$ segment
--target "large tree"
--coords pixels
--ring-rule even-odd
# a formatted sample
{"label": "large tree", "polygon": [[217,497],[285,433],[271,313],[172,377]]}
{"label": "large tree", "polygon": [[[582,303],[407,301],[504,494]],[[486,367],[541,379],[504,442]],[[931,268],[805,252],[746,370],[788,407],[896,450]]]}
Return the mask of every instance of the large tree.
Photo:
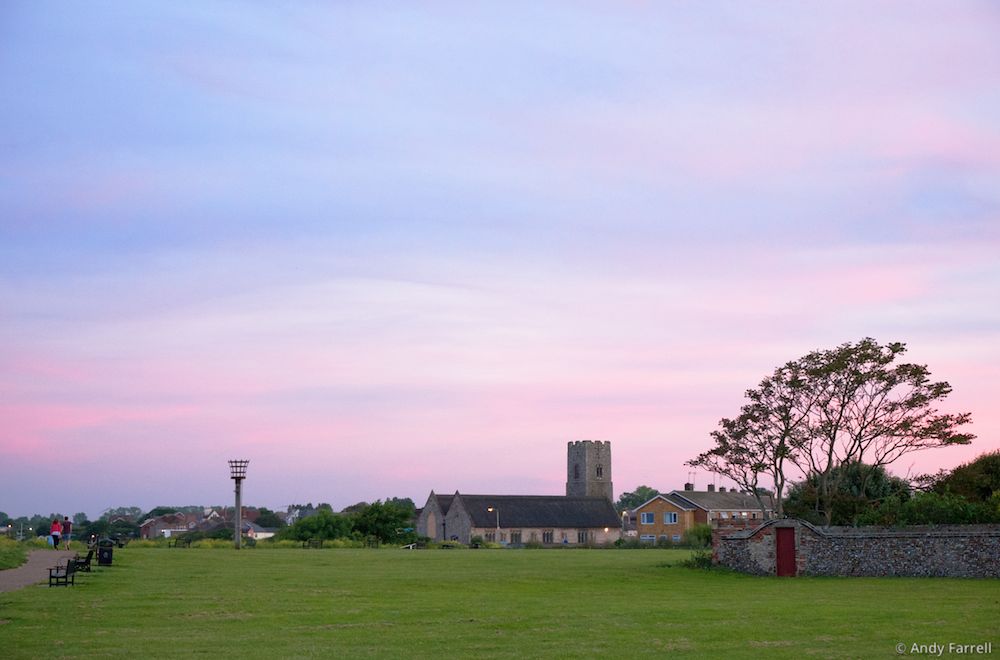
{"label": "large tree", "polygon": [[896,362],[907,348],[899,342],[882,345],[868,337],[856,343],[846,343],[830,350],[812,352],[777,369],[774,374],[746,393],[749,401],[734,420],[723,419],[714,435],[715,446],[689,463],[732,478],[739,485],[755,492],[762,476],[771,478],[779,501],[786,479],[786,471],[790,463],[816,485],[818,508],[826,525],[832,521],[834,496],[846,471],[836,469],[842,465],[862,462],[874,467],[885,467],[908,453],[928,448],[969,443],[975,436],[959,429],[970,421],[970,413],[949,414],[940,412],[934,407],[952,392],[948,382],[931,382],[927,366]]}
{"label": "large tree", "polygon": [[627,491],[622,493],[615,505],[616,509],[620,512],[633,509],[661,494],[657,489],[644,485],[640,485],[633,491]]}
{"label": "large tree", "polygon": [[[787,478],[786,473],[798,450],[805,444],[808,420],[820,396],[809,387],[808,368],[804,362],[790,362],[774,370],[773,374],[745,393],[748,400],[735,419],[723,418],[719,424],[720,428],[710,433],[716,445],[687,463],[729,478],[742,488],[754,494],[763,515],[771,508],[779,518],[783,515],[782,500]],[[773,506],[769,506],[762,500],[766,485],[761,478],[768,479],[773,487]]]}

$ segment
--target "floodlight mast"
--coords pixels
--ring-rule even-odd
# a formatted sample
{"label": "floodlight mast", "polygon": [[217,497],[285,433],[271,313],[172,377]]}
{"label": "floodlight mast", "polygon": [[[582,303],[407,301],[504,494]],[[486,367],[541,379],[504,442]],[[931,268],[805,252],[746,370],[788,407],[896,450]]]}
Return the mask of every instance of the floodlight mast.
{"label": "floodlight mast", "polygon": [[249,459],[236,459],[228,461],[230,467],[231,477],[235,482],[235,518],[234,541],[235,549],[241,549],[242,506],[241,503],[241,482],[246,476],[246,472]]}

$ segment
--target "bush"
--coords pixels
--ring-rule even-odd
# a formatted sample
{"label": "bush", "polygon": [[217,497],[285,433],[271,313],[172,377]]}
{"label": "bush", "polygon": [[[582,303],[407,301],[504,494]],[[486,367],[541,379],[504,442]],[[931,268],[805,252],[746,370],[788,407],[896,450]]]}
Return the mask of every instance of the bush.
{"label": "bush", "polygon": [[686,568],[699,569],[710,569],[715,568],[712,559],[712,552],[708,550],[701,550],[693,553],[691,557],[679,563],[680,565]]}
{"label": "bush", "polygon": [[711,524],[699,523],[693,526],[685,532],[684,539],[685,544],[693,548],[706,548],[711,546],[712,530]]}
{"label": "bush", "polygon": [[14,568],[23,564],[26,560],[27,554],[25,545],[16,541],[5,538],[0,538],[0,569],[5,569]]}

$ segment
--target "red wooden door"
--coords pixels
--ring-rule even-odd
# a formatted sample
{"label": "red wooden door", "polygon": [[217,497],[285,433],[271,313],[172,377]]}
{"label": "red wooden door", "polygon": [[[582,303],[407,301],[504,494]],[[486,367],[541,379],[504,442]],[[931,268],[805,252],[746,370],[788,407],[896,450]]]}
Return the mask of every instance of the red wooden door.
{"label": "red wooden door", "polygon": [[795,548],[795,529],[790,527],[776,529],[776,572],[777,576],[796,576]]}

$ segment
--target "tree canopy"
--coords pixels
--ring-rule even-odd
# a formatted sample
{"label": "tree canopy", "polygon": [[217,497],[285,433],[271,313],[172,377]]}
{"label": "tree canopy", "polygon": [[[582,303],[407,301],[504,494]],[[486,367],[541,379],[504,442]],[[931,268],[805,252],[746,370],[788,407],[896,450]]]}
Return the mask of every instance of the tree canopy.
{"label": "tree canopy", "polygon": [[616,509],[620,512],[633,509],[662,493],[656,489],[645,485],[640,485],[633,491],[622,492],[615,505]]}
{"label": "tree canopy", "polygon": [[875,468],[887,466],[910,452],[970,442],[975,436],[959,429],[971,421],[971,413],[941,413],[935,406],[952,392],[948,382],[932,382],[926,366],[898,361],[906,350],[905,344],[897,342],[883,345],[868,337],[856,343],[845,343],[833,349],[813,351],[776,369],[774,373],[746,392],[747,402],[734,419],[724,418],[712,435],[715,446],[687,463],[726,476],[748,491],[758,492],[763,478],[772,481],[778,504],[776,513],[782,515],[781,500],[789,472],[796,472],[815,484],[817,509],[829,526],[834,516],[834,500],[846,471],[837,468],[852,463],[865,463]]}

